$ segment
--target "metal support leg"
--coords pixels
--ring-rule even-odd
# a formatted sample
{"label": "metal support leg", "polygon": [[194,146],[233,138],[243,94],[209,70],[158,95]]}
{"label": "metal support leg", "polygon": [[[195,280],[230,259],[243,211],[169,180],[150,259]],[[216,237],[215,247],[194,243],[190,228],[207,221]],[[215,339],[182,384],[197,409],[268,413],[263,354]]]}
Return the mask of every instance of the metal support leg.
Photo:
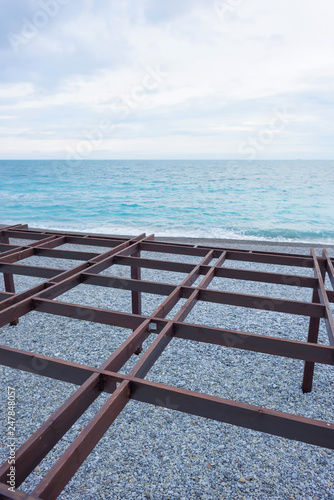
{"label": "metal support leg", "polygon": [[[8,273],[4,273],[4,278],[5,290],[6,292],[15,293],[15,288],[13,275]],[[9,244],[9,240],[8,236],[1,234],[0,237],[0,242],[2,243]],[[11,322],[10,321],[10,325],[14,326],[18,324],[18,319],[16,319]]]}
{"label": "metal support leg", "polygon": [[[302,387],[303,393],[311,392],[314,372],[314,367],[315,363],[310,361],[305,361],[304,369],[304,373]],[[319,330],[320,322],[320,318],[311,317],[310,319],[308,335],[308,342],[317,343],[318,339]],[[317,288],[314,288],[312,298],[312,303],[320,303],[319,295]],[[321,267],[321,272],[323,279],[325,276],[325,267]]]}
{"label": "metal support leg", "polygon": [[[135,314],[141,314],[141,292],[137,291],[133,291],[131,292],[132,298],[132,313]],[[131,266],[131,279],[135,279],[140,280],[141,278],[141,272],[140,267]],[[135,354],[139,355],[142,350],[142,346],[140,346],[135,352]],[[140,257],[140,253],[139,251],[132,255],[134,257]]]}

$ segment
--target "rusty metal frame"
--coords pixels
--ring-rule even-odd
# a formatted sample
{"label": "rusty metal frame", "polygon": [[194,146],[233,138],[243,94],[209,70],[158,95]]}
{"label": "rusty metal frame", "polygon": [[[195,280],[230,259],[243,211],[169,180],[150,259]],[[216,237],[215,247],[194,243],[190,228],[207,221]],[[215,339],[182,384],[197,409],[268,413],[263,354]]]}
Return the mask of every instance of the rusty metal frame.
{"label": "rusty metal frame", "polygon": [[[330,305],[334,300],[334,292],[325,288],[326,273],[334,288],[334,265],[326,250],[319,258],[311,248],[311,255],[266,252],[161,242],[143,234],[132,238],[29,229],[26,225],[0,227],[0,272],[4,274],[5,291],[0,293],[0,327],[7,324],[16,325],[20,317],[32,311],[37,311],[132,329],[131,333],[125,342],[98,368],[49,357],[0,345],[0,364],[78,385],[78,390],[16,451],[16,488],[19,486],[102,392],[110,393],[110,397],[30,494],[18,490],[10,492],[5,481],[10,466],[7,461],[0,468],[0,498],[23,499],[55,499],[60,493],[130,399],[158,405],[167,400],[170,407],[180,411],[319,446],[334,449],[334,424],[242,403],[145,380],[147,374],[173,337],[298,359],[305,361],[302,389],[305,393],[311,391],[315,363],[334,365],[334,320]],[[198,300],[305,316],[310,318],[307,342],[186,323],[185,319]],[[132,312],[121,312],[61,302],[55,299],[81,283],[130,290],[132,298]],[[212,279],[218,277],[246,280],[308,288],[313,290],[312,302],[282,299],[207,289]],[[315,277],[232,268],[225,266],[226,261],[232,260],[312,268]],[[32,256],[39,256],[84,261],[75,267],[65,270],[19,264],[19,261]],[[174,271],[188,274],[179,285],[141,280],[140,268]],[[141,251],[202,257],[200,264],[143,258]],[[167,297],[151,315],[141,315],[141,293],[159,294]],[[20,293],[15,293],[14,274],[44,278],[42,283]],[[156,337],[127,375],[118,372],[131,356],[141,352],[143,342],[151,335]],[[130,279],[99,274],[115,264],[131,267]],[[105,252],[81,252],[57,248],[66,243],[110,248]],[[321,317],[325,320],[330,345],[317,344]],[[186,301],[172,319],[165,318],[182,297]],[[29,244],[20,246],[10,243],[12,238],[34,240]],[[199,277],[203,277],[198,285],[193,285]]]}

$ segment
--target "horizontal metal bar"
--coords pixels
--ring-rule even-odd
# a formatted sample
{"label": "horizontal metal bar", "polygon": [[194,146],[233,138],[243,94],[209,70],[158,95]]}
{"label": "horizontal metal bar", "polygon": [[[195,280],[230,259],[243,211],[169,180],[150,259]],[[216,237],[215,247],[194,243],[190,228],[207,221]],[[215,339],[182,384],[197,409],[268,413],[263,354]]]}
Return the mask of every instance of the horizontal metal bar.
{"label": "horizontal metal bar", "polygon": [[277,265],[290,266],[313,268],[313,262],[311,256],[301,256],[278,254],[271,254],[252,252],[247,253],[238,251],[230,251],[229,249],[227,257],[230,260],[242,261],[262,263],[273,264]]}
{"label": "horizontal metal bar", "polygon": [[174,330],[174,335],[176,338],[185,339],[234,348],[264,353],[279,356],[316,362],[330,365],[334,365],[334,348],[329,346],[316,344],[294,340],[283,339],[275,337],[219,328],[209,327],[202,325],[197,325],[180,322],[175,322],[173,326]]}
{"label": "horizontal metal bar", "polygon": [[130,384],[131,392],[131,399],[156,405],[226,423],[294,440],[327,448],[334,449],[334,424],[294,415],[247,404],[236,402],[221,398],[178,388],[165,386],[157,383],[139,379],[132,379]]}
{"label": "horizontal metal bar", "polygon": [[78,385],[82,384],[94,373],[100,373],[101,370],[60,359],[46,356],[39,354],[13,348],[8,346],[0,345],[0,364],[8,367],[17,369],[38,375]]}
{"label": "horizontal metal bar", "polygon": [[109,325],[117,326],[129,329],[136,329],[146,318],[146,316],[136,315],[125,313],[84,306],[77,304],[73,304],[45,299],[37,298],[33,300],[35,309],[40,312],[49,313],[62,316]]}
{"label": "horizontal metal bar", "polygon": [[[254,254],[270,256],[281,255],[285,257],[285,256],[292,257],[300,257],[302,258],[307,257],[307,258],[311,257],[307,254],[302,254],[283,252],[278,252],[259,250],[254,250],[235,248],[228,247],[228,248],[224,247],[223,249],[227,251],[228,252],[237,252]],[[223,250],[222,249],[222,247],[214,246],[202,245],[198,245],[199,248],[219,250]]]}
{"label": "horizontal metal bar", "polygon": [[115,264],[130,266],[137,266],[143,268],[155,269],[164,270],[175,272],[186,273],[190,273],[196,266],[196,264],[185,263],[143,258],[144,257],[135,257],[115,256]]}
{"label": "horizontal metal bar", "polygon": [[177,286],[164,283],[132,279],[121,278],[114,276],[107,276],[95,274],[90,274],[88,271],[81,274],[82,283],[89,285],[101,286],[114,288],[123,289],[134,291],[140,291],[145,293],[149,293],[161,295],[169,295]]}
{"label": "horizontal metal bar", "polygon": [[[114,247],[119,245],[119,240],[115,239],[95,238],[87,238],[76,236],[67,236],[67,243],[72,244],[76,244],[88,246],[107,247],[113,248]],[[127,239],[123,239],[124,242]]]}
{"label": "horizontal metal bar", "polygon": [[[309,277],[297,275],[274,273],[250,270],[239,269],[223,267],[218,269],[217,268],[216,277],[227,278],[231,279],[253,281],[258,282],[278,284],[283,285],[300,287],[313,288],[316,284],[316,279],[313,277]],[[205,274],[205,269],[203,269],[203,274]]]}
{"label": "horizontal metal bar", "polygon": [[[113,240],[117,240],[120,242],[129,240],[132,237],[124,237],[116,235],[108,235],[89,233],[76,232],[68,231],[48,230],[35,228],[33,229],[28,228],[27,224],[23,225],[19,225],[15,226],[15,229],[19,231],[23,229],[28,233],[34,234],[38,233],[39,234],[61,236],[70,237],[74,236],[78,236],[82,238],[84,237],[88,239],[91,238],[95,238],[99,239],[101,238],[113,241]],[[9,226],[9,229],[13,228],[14,230],[14,226]]]}
{"label": "horizontal metal bar", "polygon": [[33,266],[29,265],[9,264],[0,264],[0,273],[6,273],[14,275],[32,276],[36,277],[51,278],[63,272],[65,270]]}
{"label": "horizontal metal bar", "polygon": [[[320,318],[325,316],[325,309],[323,305],[309,302],[305,302],[261,296],[228,292],[217,290],[198,289],[200,290],[198,301],[201,301],[252,308],[277,312],[315,317],[319,317]],[[186,289],[182,289],[183,295],[186,298],[192,290]]]}
{"label": "horizontal metal bar", "polygon": [[25,225],[18,223],[20,224],[8,225],[2,225],[4,226],[0,227],[0,231],[5,231],[9,229],[14,229],[19,228],[24,229],[28,228],[28,226],[27,224],[23,224]]}
{"label": "horizontal metal bar", "polygon": [[177,254],[188,255],[203,257],[212,249],[202,249],[198,247],[186,245],[184,246],[179,245],[175,245],[168,243],[164,243],[153,241],[155,242],[145,242],[141,243],[140,249],[143,251],[163,253]]}
{"label": "horizontal metal bar", "polygon": [[[254,250],[250,251],[246,249],[239,249],[223,247],[203,245],[196,245],[175,243],[159,241],[154,241],[154,244],[146,244],[142,246],[142,250],[175,254],[192,255],[203,256],[210,250],[214,250],[216,258],[224,251],[230,253],[244,254],[251,257],[255,255],[261,258],[267,258],[276,257],[278,253],[274,252],[258,251]],[[285,258],[293,257],[292,259],[300,258],[310,260],[310,255],[286,253],[285,252],[278,254]]]}
{"label": "horizontal metal bar", "polygon": [[30,231],[20,230],[10,229],[6,231],[5,232],[5,233],[9,238],[24,239],[39,240],[44,239],[49,235],[44,233],[34,231],[28,232]]}
{"label": "horizontal metal bar", "polygon": [[77,251],[57,249],[42,248],[36,248],[34,253],[37,255],[46,257],[51,258],[63,259],[78,260],[86,261],[94,258],[100,255],[99,253]]}

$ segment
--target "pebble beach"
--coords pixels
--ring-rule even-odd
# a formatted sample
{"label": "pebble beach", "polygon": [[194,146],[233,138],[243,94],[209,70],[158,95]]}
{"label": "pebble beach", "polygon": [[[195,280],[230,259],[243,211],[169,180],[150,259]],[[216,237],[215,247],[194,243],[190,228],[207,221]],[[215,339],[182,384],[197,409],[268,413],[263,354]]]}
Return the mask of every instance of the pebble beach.
{"label": "pebble beach", "polygon": [[[334,499],[334,453],[330,450],[234,426],[131,400],[59,496],[61,500],[132,499],[176,500],[201,499]],[[333,366],[316,364],[312,393],[302,393],[303,361],[178,339],[173,339],[145,378],[150,380],[250,404],[330,422],[334,421],[333,397],[334,381]],[[41,313],[34,311],[20,318],[18,325],[0,327],[0,344],[95,367],[100,366],[131,332],[121,328]],[[16,387],[17,435],[17,449],[76,390],[78,386],[1,366],[1,406],[6,409],[6,386]],[[296,340],[307,340],[309,317],[202,302],[198,302],[185,321]],[[124,290],[81,285],[56,298],[61,301],[127,312],[131,312],[131,292]],[[293,286],[215,278],[208,288],[297,300],[311,301],[312,290]],[[110,396],[102,393],[99,397],[40,464],[20,488],[29,493]],[[309,254],[310,245],[299,244],[163,238],[167,241],[269,251]],[[224,266],[313,276],[312,269],[243,262],[226,261]],[[142,279],[179,284],[186,275],[172,272],[142,269]],[[19,263],[65,269],[78,265],[79,261],[32,257]],[[142,314],[151,314],[166,297],[142,293]],[[201,262],[199,257],[141,252],[144,257],[195,263]],[[42,281],[38,278],[15,276],[16,291],[22,291]],[[129,267],[113,266],[100,274],[130,278]],[[141,356],[133,355],[119,372],[128,373]],[[319,342],[328,345],[325,323],[321,320]],[[95,247],[63,245],[58,248],[96,251]],[[3,443],[0,450],[2,463],[7,459],[6,448]],[[166,318],[172,318],[183,303],[183,298]],[[144,342],[143,353],[154,338],[154,333]],[[1,419],[0,433],[5,434],[5,420]],[[327,247],[330,255],[334,257],[334,247]],[[316,253],[321,256],[322,247],[316,246]],[[0,276],[0,291],[5,289]]]}

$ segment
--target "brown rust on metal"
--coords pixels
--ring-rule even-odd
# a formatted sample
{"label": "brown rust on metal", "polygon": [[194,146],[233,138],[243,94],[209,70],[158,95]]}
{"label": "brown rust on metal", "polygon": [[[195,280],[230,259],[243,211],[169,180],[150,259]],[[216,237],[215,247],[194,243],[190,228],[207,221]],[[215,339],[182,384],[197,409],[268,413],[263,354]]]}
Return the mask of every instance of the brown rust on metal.
{"label": "brown rust on metal", "polygon": [[[5,481],[8,470],[8,462],[0,468],[0,497],[16,499],[52,499],[57,497],[130,399],[153,404],[168,400],[172,409],[323,447],[334,449],[334,424],[241,403],[148,381],[143,379],[169,343],[174,337],[250,351],[305,360],[303,387],[304,393],[311,390],[315,363],[334,365],[334,322],[330,304],[334,299],[334,291],[325,289],[325,275],[334,286],[334,272],[333,261],[325,250],[320,258],[312,249],[311,255],[264,252],[155,241],[153,236],[122,237],[29,229],[27,225],[17,225],[0,228],[0,272],[4,275],[5,291],[0,293],[0,326],[16,322],[18,318],[32,311],[57,315],[130,329],[129,337],[97,368],[57,359],[0,345],[0,364],[78,385],[78,390],[16,451],[18,487],[103,391],[112,395],[30,494],[19,491],[6,493]],[[203,325],[184,323],[186,317],[199,300],[208,302],[289,314],[298,314],[310,317],[310,322],[307,342],[207,326],[203,317]],[[82,283],[92,287],[97,286],[126,289],[132,298],[131,311],[121,312],[56,301],[60,295]],[[282,299],[207,289],[213,278],[236,279],[313,289],[312,302]],[[313,268],[314,278],[303,275],[266,272],[224,266],[228,260]],[[188,274],[177,286],[167,282],[154,282],[141,279],[141,268],[161,270]],[[64,270],[42,266],[31,266],[19,261],[31,256],[83,261]],[[141,313],[141,293],[149,293],[167,296],[150,316]],[[15,293],[13,276],[17,275],[42,277],[44,282],[20,293]],[[156,337],[127,376],[118,372],[134,353],[139,353],[145,340],[152,334]],[[130,267],[130,277],[126,279],[99,274],[116,264]],[[166,253],[203,259],[199,264],[163,260]],[[318,344],[318,331],[321,318],[325,320],[330,345]],[[60,249],[63,244],[87,245],[96,247],[96,252]],[[187,299],[170,320],[165,318],[182,298]],[[161,259],[144,258],[141,252],[154,252],[162,255]],[[11,239],[34,240],[26,245],[15,245]],[[204,276],[198,285],[193,285],[200,276]],[[101,253],[99,247],[108,249]],[[216,257],[216,263],[209,264]]]}

